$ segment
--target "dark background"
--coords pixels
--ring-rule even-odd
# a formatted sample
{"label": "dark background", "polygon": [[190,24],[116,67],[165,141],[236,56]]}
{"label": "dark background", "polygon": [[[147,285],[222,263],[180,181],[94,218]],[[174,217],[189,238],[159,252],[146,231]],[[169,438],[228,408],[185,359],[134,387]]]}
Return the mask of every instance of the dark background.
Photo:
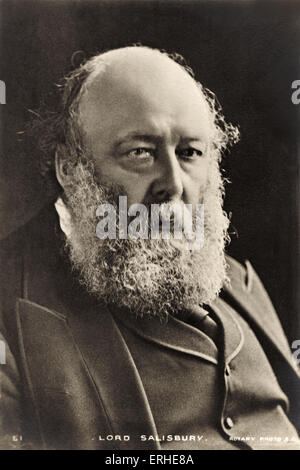
{"label": "dark background", "polygon": [[241,261],[248,258],[259,273],[277,309],[290,340],[300,339],[299,248],[299,108],[291,103],[291,83],[300,77],[300,2],[282,1],[256,2],[178,1],[41,1],[8,0],[0,2],[1,25],[0,78],[6,82],[6,105],[0,105],[1,139],[1,169],[0,236],[4,236],[33,216],[48,198],[38,176],[36,156],[26,152],[16,132],[23,129],[30,116],[29,109],[38,109],[42,96],[51,95],[55,84],[70,69],[72,53],[83,50],[88,56],[97,52],[138,42],[183,54],[201,82],[216,93],[228,120],[240,126],[242,140],[224,159],[224,167],[232,182],[227,188],[226,210],[232,212],[232,224],[238,234],[232,237],[229,253]]}

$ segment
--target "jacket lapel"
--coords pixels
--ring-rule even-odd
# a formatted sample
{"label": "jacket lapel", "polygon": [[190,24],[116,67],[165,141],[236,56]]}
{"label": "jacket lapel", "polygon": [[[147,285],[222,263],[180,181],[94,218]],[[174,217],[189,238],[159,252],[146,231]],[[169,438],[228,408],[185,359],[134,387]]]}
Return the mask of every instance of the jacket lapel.
{"label": "jacket lapel", "polygon": [[155,441],[141,442],[140,434],[156,435],[157,431],[145,391],[139,375],[129,350],[115,322],[107,308],[103,307],[100,311],[80,312],[80,314],[69,316],[68,322],[78,347],[81,352],[93,380],[101,395],[114,435],[130,435],[130,441],[123,441],[119,443],[121,449],[160,449],[159,445]]}
{"label": "jacket lapel", "polygon": [[218,297],[213,303],[211,307],[217,316],[219,320],[222,327],[223,344],[224,352],[224,358],[225,364],[229,364],[234,357],[239,353],[243,346],[244,342],[244,335],[242,330],[240,326],[233,317],[228,306],[228,304]]}

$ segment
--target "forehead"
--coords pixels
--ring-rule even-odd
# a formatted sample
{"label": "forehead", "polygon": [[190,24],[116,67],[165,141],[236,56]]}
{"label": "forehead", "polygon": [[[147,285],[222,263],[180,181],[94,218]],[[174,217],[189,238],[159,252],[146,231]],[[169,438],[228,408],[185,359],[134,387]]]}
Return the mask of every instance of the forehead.
{"label": "forehead", "polygon": [[121,56],[107,61],[105,68],[93,74],[87,85],[79,106],[79,115],[81,124],[87,138],[93,140],[101,138],[108,141],[130,132],[159,134],[165,132],[177,134],[184,137],[190,137],[186,134],[198,135],[205,139],[209,134],[211,126],[211,117],[206,100],[196,82],[177,64],[161,54],[144,54],[138,53],[136,57]]}

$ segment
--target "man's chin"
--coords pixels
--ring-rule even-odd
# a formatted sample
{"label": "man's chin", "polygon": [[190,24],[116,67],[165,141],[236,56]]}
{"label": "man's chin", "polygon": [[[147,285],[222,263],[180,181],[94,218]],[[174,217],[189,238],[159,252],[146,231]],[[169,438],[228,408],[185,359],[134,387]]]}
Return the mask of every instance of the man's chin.
{"label": "man's chin", "polygon": [[224,255],[220,255],[220,250],[216,250],[212,247],[198,251],[187,251],[182,240],[120,240],[116,241],[108,240],[101,242],[101,248],[91,250],[91,245],[82,247],[81,252],[86,254],[78,258],[78,251],[71,244],[70,249],[71,260],[75,269],[80,272],[81,281],[89,292],[103,302],[128,310],[134,315],[140,317],[158,317],[163,320],[169,315],[175,316],[186,308],[187,304],[195,304],[199,305],[211,303],[218,294],[226,278],[226,268]]}

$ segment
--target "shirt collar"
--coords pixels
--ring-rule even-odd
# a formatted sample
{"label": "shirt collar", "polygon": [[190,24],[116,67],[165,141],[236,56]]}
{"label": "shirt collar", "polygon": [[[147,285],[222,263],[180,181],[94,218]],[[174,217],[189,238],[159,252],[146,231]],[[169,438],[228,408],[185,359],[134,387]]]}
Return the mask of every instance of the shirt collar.
{"label": "shirt collar", "polygon": [[59,218],[59,222],[61,230],[62,230],[68,239],[71,237],[72,231],[71,220],[71,216],[69,211],[64,203],[60,197],[59,197],[55,203],[55,208]]}

